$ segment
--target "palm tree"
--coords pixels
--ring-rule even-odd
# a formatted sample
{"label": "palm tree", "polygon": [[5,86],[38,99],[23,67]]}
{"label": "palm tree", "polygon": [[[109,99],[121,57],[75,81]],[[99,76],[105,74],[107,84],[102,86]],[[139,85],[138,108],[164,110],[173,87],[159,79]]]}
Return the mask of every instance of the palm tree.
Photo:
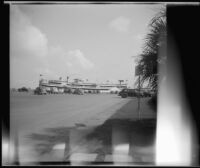
{"label": "palm tree", "polygon": [[[157,13],[155,17],[151,20],[148,26],[149,26],[150,30],[148,34],[147,34],[144,42],[143,51],[141,55],[140,59],[138,62],[138,64],[142,70],[141,79],[141,84],[142,84],[146,81],[148,82],[149,86],[153,89],[157,89],[157,83],[159,74],[158,73],[158,64],[162,64],[165,59],[165,54],[159,55],[161,49],[166,49],[166,38],[167,34],[166,17],[166,12],[163,8],[159,13]],[[138,83],[138,80],[135,82]]]}

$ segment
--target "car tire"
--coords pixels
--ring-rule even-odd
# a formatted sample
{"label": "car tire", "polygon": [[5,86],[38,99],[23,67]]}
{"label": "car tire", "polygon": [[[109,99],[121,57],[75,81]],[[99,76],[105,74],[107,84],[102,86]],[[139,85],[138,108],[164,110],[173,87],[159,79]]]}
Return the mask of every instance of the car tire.
{"label": "car tire", "polygon": [[127,98],[129,96],[126,94],[121,95],[122,98]]}

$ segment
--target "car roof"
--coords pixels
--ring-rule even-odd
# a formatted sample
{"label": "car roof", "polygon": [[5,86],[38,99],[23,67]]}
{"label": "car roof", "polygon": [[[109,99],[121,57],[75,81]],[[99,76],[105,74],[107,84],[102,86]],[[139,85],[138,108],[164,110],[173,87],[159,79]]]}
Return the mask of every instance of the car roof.
{"label": "car roof", "polygon": [[125,90],[132,91],[136,89],[122,89]]}

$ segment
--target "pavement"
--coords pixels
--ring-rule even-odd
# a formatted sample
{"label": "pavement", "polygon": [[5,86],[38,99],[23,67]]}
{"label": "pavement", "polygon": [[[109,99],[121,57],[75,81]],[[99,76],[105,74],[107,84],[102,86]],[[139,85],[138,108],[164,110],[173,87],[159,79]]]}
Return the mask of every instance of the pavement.
{"label": "pavement", "polygon": [[139,119],[138,106],[137,98],[121,98],[116,95],[105,94],[95,95],[43,95],[39,96],[35,95],[14,95],[11,99],[11,109],[10,113],[11,121],[11,135],[13,136],[17,128],[18,134],[19,161],[21,165],[27,165],[47,163],[60,163],[73,165],[103,164],[135,165],[139,164],[153,164],[155,153],[154,144],[156,120],[156,113],[147,104],[148,98],[141,99],[140,120]]}

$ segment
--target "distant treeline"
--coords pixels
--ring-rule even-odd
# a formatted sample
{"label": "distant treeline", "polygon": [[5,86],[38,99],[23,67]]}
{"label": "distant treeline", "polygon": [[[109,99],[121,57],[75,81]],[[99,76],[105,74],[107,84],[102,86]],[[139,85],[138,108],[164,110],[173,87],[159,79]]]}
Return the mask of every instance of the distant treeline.
{"label": "distant treeline", "polygon": [[14,92],[28,92],[33,90],[30,88],[23,87],[16,89],[17,88],[12,88],[11,91]]}

